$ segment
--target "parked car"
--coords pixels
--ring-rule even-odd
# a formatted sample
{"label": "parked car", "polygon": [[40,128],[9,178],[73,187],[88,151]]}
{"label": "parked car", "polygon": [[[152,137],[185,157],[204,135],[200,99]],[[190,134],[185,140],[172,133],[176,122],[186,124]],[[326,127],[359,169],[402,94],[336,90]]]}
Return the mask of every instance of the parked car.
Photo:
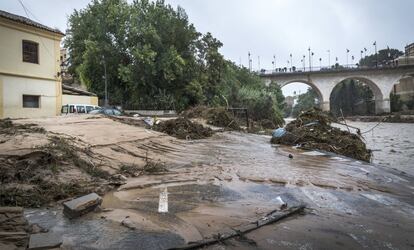
{"label": "parked car", "polygon": [[98,110],[102,108],[100,107],[95,105],[85,104],[67,104],[62,106],[61,111],[62,114],[67,114],[71,113],[84,114],[89,113],[94,110]]}
{"label": "parked car", "polygon": [[91,111],[90,114],[101,114],[113,116],[121,116],[122,114],[123,113],[119,110],[114,108],[102,108],[100,109]]}

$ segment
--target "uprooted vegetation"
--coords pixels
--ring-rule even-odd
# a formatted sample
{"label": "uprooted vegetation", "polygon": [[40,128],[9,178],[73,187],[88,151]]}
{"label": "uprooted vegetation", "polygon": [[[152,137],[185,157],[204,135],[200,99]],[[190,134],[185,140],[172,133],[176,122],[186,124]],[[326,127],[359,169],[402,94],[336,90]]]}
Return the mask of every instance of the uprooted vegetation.
{"label": "uprooted vegetation", "polygon": [[196,106],[185,111],[182,115],[188,118],[202,118],[206,120],[208,124],[230,130],[239,130],[241,129],[236,117],[224,107],[211,108],[204,106]]}
{"label": "uprooted vegetation", "polygon": [[201,139],[209,137],[213,135],[213,131],[209,128],[195,122],[193,122],[187,118],[179,117],[180,118],[163,121],[153,126],[153,129],[160,132],[166,133],[179,139]]}
{"label": "uprooted vegetation", "polygon": [[335,120],[332,116],[317,109],[312,109],[302,113],[293,121],[286,125],[286,134],[280,137],[272,137],[271,142],[276,144],[295,145],[299,145],[301,148],[310,150],[317,149],[335,153],[363,161],[370,162],[371,156],[372,155],[371,150],[367,149],[365,144],[359,136],[346,131],[341,130],[330,125]]}
{"label": "uprooted vegetation", "polygon": [[168,170],[164,162],[159,161],[155,161],[149,158],[148,155],[148,151],[146,154],[145,161],[145,165],[142,167],[135,165],[124,165],[120,167],[119,173],[130,177],[137,177],[145,174],[151,175],[162,174],[169,171]]}
{"label": "uprooted vegetation", "polygon": [[44,133],[46,132],[44,128],[36,126],[38,125],[36,124],[31,123],[25,124],[19,124],[13,123],[11,119],[7,118],[5,119],[1,119],[0,122],[0,134],[7,135],[12,135],[19,134],[27,132],[36,133]]}
{"label": "uprooted vegetation", "polygon": [[38,207],[56,201],[98,190],[100,186],[103,182],[103,178],[109,177],[109,174],[94,166],[92,162],[87,159],[88,152],[77,147],[71,144],[64,138],[54,136],[49,138],[50,143],[35,149],[31,152],[23,155],[0,156],[0,181],[2,184],[0,190],[0,206],[11,206]]}

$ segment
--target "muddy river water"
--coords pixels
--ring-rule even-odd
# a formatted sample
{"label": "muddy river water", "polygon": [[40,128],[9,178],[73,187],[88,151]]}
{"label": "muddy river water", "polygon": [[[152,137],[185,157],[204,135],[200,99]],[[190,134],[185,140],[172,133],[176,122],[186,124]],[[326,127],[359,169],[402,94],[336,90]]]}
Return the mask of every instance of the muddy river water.
{"label": "muddy river water", "polygon": [[[253,222],[279,206],[279,196],[289,207],[306,204],[305,212],[247,234],[245,236],[255,242],[236,239],[208,247],[212,249],[344,249],[414,249],[414,177],[411,168],[413,152],[414,133],[412,125],[396,124],[383,124],[365,135],[368,146],[374,149],[374,165],[334,155],[311,151],[302,151],[296,148],[275,146],[268,143],[271,137],[233,132],[217,133],[213,138],[196,141],[176,141],[168,146],[162,145],[154,146],[154,150],[168,159],[169,173],[131,178],[126,184],[105,196],[102,207],[107,210],[89,214],[77,219],[69,220],[63,216],[60,208],[26,210],[26,218],[32,223],[37,223],[62,237],[64,249],[164,249],[181,246],[187,243],[213,237],[219,233],[232,231],[234,227]],[[158,213],[160,193],[168,191],[168,213]],[[377,123],[351,123],[365,131]],[[289,153],[293,155],[293,159],[288,158]]]}
{"label": "muddy river water", "polygon": [[363,135],[367,143],[367,147],[373,150],[374,157],[373,158],[373,162],[385,166],[398,169],[414,175],[414,124],[404,123],[382,123],[378,124],[377,122],[348,122],[349,125],[360,128],[362,132],[368,132]]}

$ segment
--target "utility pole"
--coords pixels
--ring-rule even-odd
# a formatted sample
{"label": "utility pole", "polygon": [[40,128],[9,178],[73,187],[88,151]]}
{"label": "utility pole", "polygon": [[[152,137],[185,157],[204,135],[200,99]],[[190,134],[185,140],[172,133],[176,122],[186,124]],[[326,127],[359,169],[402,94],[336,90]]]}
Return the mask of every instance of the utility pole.
{"label": "utility pole", "polygon": [[104,103],[105,107],[108,107],[109,106],[108,99],[107,84],[107,74],[106,63],[104,55],[101,57],[103,58],[104,70],[105,86],[105,99]]}

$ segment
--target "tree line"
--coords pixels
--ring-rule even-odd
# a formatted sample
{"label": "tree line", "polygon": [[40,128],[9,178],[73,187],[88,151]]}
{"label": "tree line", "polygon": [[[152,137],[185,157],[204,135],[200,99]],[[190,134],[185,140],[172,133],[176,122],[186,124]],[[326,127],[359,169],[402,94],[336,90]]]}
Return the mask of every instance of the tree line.
{"label": "tree line", "polygon": [[281,108],[283,100],[279,86],[266,86],[259,77],[244,67],[240,67],[225,58],[219,51],[223,44],[210,33],[202,34],[190,22],[184,9],[180,7],[173,8],[162,0],[153,1],[139,0],[129,3],[125,0],[94,0],[84,9],[75,11],[69,17],[67,34],[64,44],[70,54],[69,71],[77,81],[82,82],[91,91],[95,92],[100,98],[104,97],[105,68],[110,103],[127,107],[133,107],[182,110],[195,105],[214,105],[247,106],[253,113],[259,109],[267,110],[262,116],[268,116],[276,123],[281,123]]}

